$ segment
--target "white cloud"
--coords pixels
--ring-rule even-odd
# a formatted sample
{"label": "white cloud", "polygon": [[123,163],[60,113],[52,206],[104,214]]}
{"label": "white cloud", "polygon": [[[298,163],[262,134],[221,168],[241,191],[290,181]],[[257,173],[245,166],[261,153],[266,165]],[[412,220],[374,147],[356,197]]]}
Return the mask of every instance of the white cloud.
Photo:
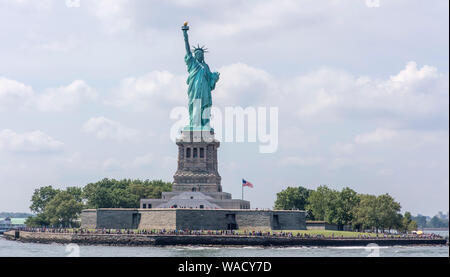
{"label": "white cloud", "polygon": [[5,110],[12,110],[23,107],[27,103],[31,100],[34,94],[33,90],[31,87],[19,82],[2,77],[0,77],[0,111]]}
{"label": "white cloud", "polygon": [[155,161],[155,158],[153,154],[147,154],[147,155],[136,157],[133,163],[133,166],[138,167],[142,167],[147,166],[151,164]]}
{"label": "white cloud", "polygon": [[53,0],[42,0],[38,1],[32,0],[7,0],[5,1],[7,4],[11,4],[21,8],[28,8],[30,7],[34,9],[34,10],[47,12],[52,10],[53,6]]}
{"label": "white cloud", "polygon": [[81,0],[66,0],[65,2],[67,7],[70,8],[79,8],[81,5]]}
{"label": "white cloud", "polygon": [[106,31],[113,33],[130,30],[134,23],[132,14],[133,12],[133,4],[126,0],[89,0],[89,4],[88,7],[91,13],[101,21]]}
{"label": "white cloud", "polygon": [[[351,143],[337,143],[333,145],[331,149],[334,157],[331,163],[331,168],[339,168],[345,166],[350,166],[363,167],[367,165],[371,166],[370,171],[375,170],[379,176],[390,175],[386,173],[394,170],[386,167],[400,165],[410,167],[419,167],[424,168],[429,166],[430,162],[439,163],[442,167],[442,159],[447,159],[446,163],[448,164],[448,154],[448,144],[449,136],[448,131],[432,130],[399,130],[379,128],[371,132],[357,135]],[[422,157],[429,157],[425,159]]]}
{"label": "white cloud", "polygon": [[61,150],[64,144],[56,140],[44,133],[40,131],[36,131],[27,133],[20,134],[8,129],[7,129],[0,132],[0,150],[5,150],[13,152],[56,152]]}
{"label": "white cloud", "polygon": [[290,157],[283,158],[280,163],[283,166],[297,166],[301,167],[306,166],[313,166],[321,164],[323,162],[323,158],[319,157],[305,157],[301,158],[301,157],[290,156]]}
{"label": "white cloud", "polygon": [[379,80],[366,77],[356,77],[348,73],[328,68],[324,68],[297,78],[287,83],[284,87],[283,99],[291,99],[291,110],[296,111],[299,118],[317,116],[330,118],[354,115],[383,117],[387,113],[412,117],[419,117],[440,114],[448,111],[448,102],[449,98],[448,89],[448,74],[439,73],[436,68],[429,66],[424,66],[418,70],[416,62],[409,62],[404,70],[386,80]]}
{"label": "white cloud", "polygon": [[398,132],[394,130],[384,129],[378,129],[373,132],[364,134],[363,134],[356,136],[355,141],[355,142],[359,144],[380,143],[390,140],[394,138],[398,135]]}
{"label": "white cloud", "polygon": [[97,92],[83,81],[81,80],[77,80],[66,86],[62,86],[58,88],[54,88],[46,89],[43,94],[36,96],[36,101],[35,105],[38,110],[47,112],[50,111],[62,112],[63,111],[72,110],[76,107],[80,105],[84,101],[94,101],[97,97]]}
{"label": "white cloud", "polygon": [[151,107],[165,106],[168,104],[185,104],[187,98],[186,89],[187,91],[186,82],[187,76],[176,76],[167,71],[154,71],[139,77],[130,77],[122,80],[120,88],[116,92],[114,98],[106,101],[110,104],[121,107],[125,106],[130,107],[135,110],[142,111]]}
{"label": "white cloud", "polygon": [[237,63],[222,67],[218,70],[221,74],[220,79],[213,94],[213,98],[217,105],[224,106],[234,106],[239,105],[243,106],[252,105],[257,105],[272,94],[276,89],[277,83],[270,74],[263,70],[241,63]]}
{"label": "white cloud", "polygon": [[[295,24],[310,18],[312,15],[319,16],[323,13],[313,1],[283,0],[276,1],[263,1],[253,2],[237,1],[233,4],[240,8],[232,11],[234,12],[228,12],[230,9],[229,5],[234,5],[226,2],[221,8],[217,7],[213,8],[224,10],[220,15],[220,20],[213,18],[200,27],[200,32],[210,34],[214,36],[232,36],[247,32],[256,32],[264,30],[271,30],[285,27],[290,28],[289,23]],[[326,10],[329,6],[336,6],[336,3],[331,2],[331,5],[328,3],[322,3],[322,8]],[[179,0],[175,2],[185,5],[185,0]],[[208,1],[204,1],[201,5],[208,5]]]}
{"label": "white cloud", "polygon": [[316,146],[319,142],[319,138],[314,134],[309,133],[304,130],[294,126],[289,126],[288,128],[284,127],[280,130],[280,146],[287,149],[310,149],[311,147]]}
{"label": "white cloud", "polygon": [[1,77],[0,80],[0,111],[4,110],[19,109],[28,109],[46,112],[61,112],[74,109],[79,106],[82,102],[89,101],[94,101],[97,97],[97,92],[83,81],[81,80],[76,80],[67,86],[63,86],[56,88],[51,88],[45,89],[43,93],[37,94],[33,91],[32,87],[16,81]]}
{"label": "white cloud", "polygon": [[161,159],[162,165],[161,163],[162,168],[171,169],[171,171],[175,170],[176,168],[177,161],[177,157],[173,156],[165,155],[166,156],[162,156]]}
{"label": "white cloud", "polygon": [[97,118],[92,118],[84,124],[83,129],[84,132],[95,134],[96,137],[101,140],[112,140],[121,141],[132,140],[136,138],[139,133],[138,131],[124,126],[120,123],[109,119],[104,117],[95,117]]}
{"label": "white cloud", "polygon": [[331,149],[333,153],[340,155],[346,155],[353,154],[355,150],[355,145],[351,143],[343,143],[337,142],[336,144],[332,145],[332,147]]}
{"label": "white cloud", "polygon": [[113,158],[112,158],[105,160],[102,164],[102,169],[106,171],[117,171],[121,169],[122,168],[122,164],[117,160]]}
{"label": "white cloud", "polygon": [[41,48],[48,51],[54,52],[65,53],[69,53],[74,50],[78,48],[80,45],[79,41],[73,36],[71,35],[61,40],[55,40],[43,43],[38,45],[38,48]]}
{"label": "white cloud", "polygon": [[[439,73],[436,68],[429,66],[423,66],[420,70],[414,62],[410,62],[399,73],[384,80],[370,78],[365,76],[357,77],[344,71],[328,68],[324,68],[296,77],[281,79],[275,77],[263,70],[241,63],[233,64],[220,68],[221,77],[215,91],[212,92],[214,107],[239,106],[243,107],[263,105],[278,106],[285,116],[293,120],[323,120],[334,121],[344,118],[368,118],[379,119],[386,118],[389,114],[389,120],[412,120],[416,118],[438,116],[448,112],[448,74]],[[137,77],[130,77],[122,80],[120,87],[116,90],[112,99],[107,99],[106,103],[135,110],[142,111],[152,108],[170,108],[177,105],[186,107],[187,99],[186,75],[176,75],[166,71],[153,71],[147,74]]]}
{"label": "white cloud", "polygon": [[405,69],[398,74],[390,78],[392,82],[399,84],[401,86],[402,83],[414,83],[422,80],[433,79],[437,79],[442,75],[438,73],[437,68],[430,66],[426,65],[419,69],[417,67],[417,62],[412,61],[407,64]]}
{"label": "white cloud", "polygon": [[335,158],[331,161],[330,166],[333,169],[338,169],[342,167],[358,165],[358,161],[352,158],[344,157],[337,157],[339,158]]}
{"label": "white cloud", "polygon": [[[151,107],[172,107],[175,105],[187,106],[187,74],[179,75],[175,75],[167,71],[153,71],[144,75],[136,77],[131,77],[123,79],[120,86],[116,91],[113,99],[109,99],[105,102],[116,106],[123,106],[130,107],[135,110],[142,111]],[[273,87],[274,83],[271,76],[265,71],[240,63],[223,67],[218,70],[221,74],[216,90],[212,92],[214,104],[216,106],[256,105],[273,92]]]}
{"label": "white cloud", "polygon": [[381,176],[391,176],[395,174],[395,171],[391,169],[381,169],[377,171],[376,175]]}
{"label": "white cloud", "polygon": [[[310,73],[288,79],[282,79],[276,78],[265,71],[242,63],[237,63],[220,68],[221,78],[213,94],[213,102],[216,107],[233,106],[255,106],[269,103],[273,106],[279,106],[287,115],[300,120],[321,119],[325,118],[331,121],[341,118],[352,117],[364,117],[383,118],[389,114],[405,120],[422,117],[440,115],[448,112],[448,74],[439,73],[435,67],[425,66],[419,69],[415,62],[409,62],[404,69],[397,74],[385,80],[375,79],[365,76],[357,77],[344,71],[328,68],[322,68]],[[175,75],[166,71],[154,71],[142,76],[126,78],[122,82],[120,87],[116,92],[116,97],[108,102],[118,106],[125,106],[140,110],[144,110],[150,107],[182,105],[186,105],[187,101],[186,90],[186,75]]]}

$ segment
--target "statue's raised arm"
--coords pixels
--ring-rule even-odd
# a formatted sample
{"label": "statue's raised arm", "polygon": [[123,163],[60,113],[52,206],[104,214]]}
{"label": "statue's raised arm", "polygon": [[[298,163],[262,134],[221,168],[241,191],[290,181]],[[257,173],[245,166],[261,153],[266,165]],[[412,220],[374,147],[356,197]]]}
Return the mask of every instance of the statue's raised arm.
{"label": "statue's raised arm", "polygon": [[192,54],[189,42],[188,33],[187,33],[189,29],[188,22],[185,22],[182,28],[182,29],[184,36],[186,52],[188,55],[192,55]]}

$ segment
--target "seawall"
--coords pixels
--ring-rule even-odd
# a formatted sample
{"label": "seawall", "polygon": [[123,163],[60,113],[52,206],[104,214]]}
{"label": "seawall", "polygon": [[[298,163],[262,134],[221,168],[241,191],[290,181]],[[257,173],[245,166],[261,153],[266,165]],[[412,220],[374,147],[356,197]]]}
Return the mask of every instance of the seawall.
{"label": "seawall", "polygon": [[4,234],[6,239],[15,240],[32,243],[55,243],[68,244],[73,243],[83,245],[99,245],[122,246],[182,246],[192,245],[241,246],[275,246],[279,247],[300,246],[320,246],[324,247],[329,246],[366,246],[369,244],[374,243],[380,246],[436,245],[447,245],[446,239],[428,239],[424,238],[404,239],[398,238],[359,239],[351,238],[345,239],[309,238],[265,237],[241,236],[187,235],[137,235],[115,234],[72,234],[50,233],[40,233],[20,232],[18,236],[15,232],[8,232]]}

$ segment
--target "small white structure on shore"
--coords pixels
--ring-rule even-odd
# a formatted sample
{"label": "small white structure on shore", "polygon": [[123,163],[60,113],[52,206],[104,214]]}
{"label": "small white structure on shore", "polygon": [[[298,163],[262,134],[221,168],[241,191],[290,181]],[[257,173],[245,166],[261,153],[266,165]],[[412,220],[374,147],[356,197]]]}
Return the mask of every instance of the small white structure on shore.
{"label": "small white structure on shore", "polygon": [[10,230],[14,228],[19,228],[26,227],[25,223],[26,219],[24,218],[12,218],[9,217],[5,218],[0,218],[0,234],[1,234]]}
{"label": "small white structure on shore", "polygon": [[0,219],[0,234],[2,234],[7,231],[9,231],[12,227],[11,218],[8,217],[4,219]]}

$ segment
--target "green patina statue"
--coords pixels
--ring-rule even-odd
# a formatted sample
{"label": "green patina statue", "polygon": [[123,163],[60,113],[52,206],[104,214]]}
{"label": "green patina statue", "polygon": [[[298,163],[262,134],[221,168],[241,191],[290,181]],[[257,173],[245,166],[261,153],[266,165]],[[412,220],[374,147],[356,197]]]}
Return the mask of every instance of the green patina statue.
{"label": "green patina statue", "polygon": [[205,62],[204,55],[207,50],[206,48],[198,46],[193,48],[193,53],[192,53],[188,37],[188,31],[189,29],[187,21],[182,28],[185,41],[186,52],[185,61],[187,65],[189,76],[187,80],[188,88],[189,106],[190,124],[184,129],[195,130],[213,131],[210,126],[210,115],[212,104],[212,100],[211,93],[215,88],[221,74],[217,72],[212,73],[209,67]]}

